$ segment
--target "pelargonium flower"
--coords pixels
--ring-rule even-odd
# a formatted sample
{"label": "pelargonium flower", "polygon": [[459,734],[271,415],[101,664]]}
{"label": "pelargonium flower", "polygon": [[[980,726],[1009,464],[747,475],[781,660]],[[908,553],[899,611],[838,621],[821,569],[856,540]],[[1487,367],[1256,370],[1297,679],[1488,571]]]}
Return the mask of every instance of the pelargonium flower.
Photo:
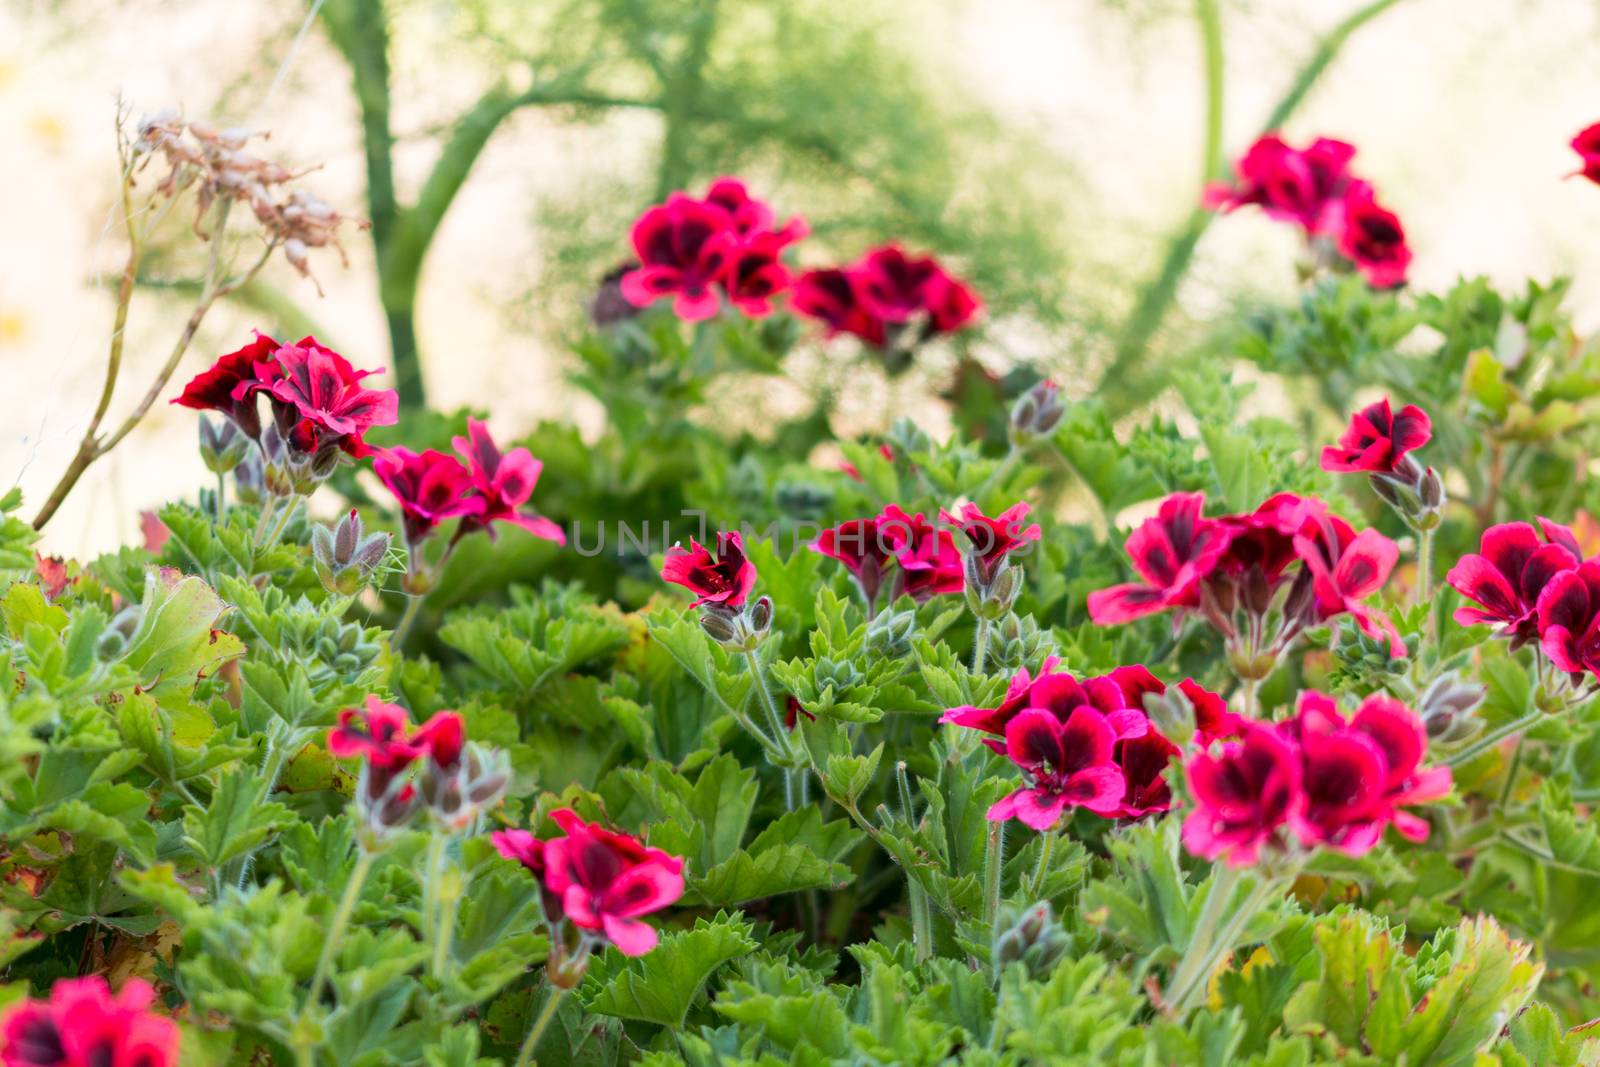
{"label": "pelargonium flower", "polygon": [[911,516],[898,506],[891,504],[877,518],[878,527],[894,554],[900,569],[892,598],[910,594],[919,604],[937,595],[960,593],[964,587],[962,558],[949,531],[938,528],[920,513]]}
{"label": "pelargonium flower", "polygon": [[169,402],[192,409],[215,411],[225,415],[251,439],[259,438],[261,429],[257,400],[253,386],[259,382],[257,364],[272,364],[280,344],[269,336],[255,330],[255,340],[239,349],[221,356],[212,366],[189,381],[180,395]]}
{"label": "pelargonium flower", "polygon": [[1143,616],[1175,608],[1181,610],[1198,606],[1200,583],[1211,573],[1227,548],[1233,534],[1225,524],[1201,517],[1204,501],[1203,493],[1175,493],[1162,502],[1157,515],[1145,521],[1129,536],[1124,546],[1143,582],[1120,585],[1090,593],[1087,604],[1091,620],[1102,625],[1128,622]]}
{"label": "pelargonium flower", "polygon": [[647,209],[634,224],[631,240],[641,266],[622,277],[621,294],[631,303],[642,308],[660,297],[672,296],[674,314],[686,321],[700,321],[714,316],[721,305],[715,287],[726,265],[725,246],[732,236],[733,218],[723,207],[674,192],[664,203]]}
{"label": "pelargonium flower", "polygon": [[969,324],[981,311],[981,302],[969,286],[949,273],[933,256],[912,256],[892,243],[869,251],[859,260],[843,267],[809,271],[798,279],[791,301],[795,311],[825,323],[830,336],[844,331],[879,349],[908,347],[933,334],[953,332]]}
{"label": "pelargonium flower", "polygon": [[960,528],[977,556],[979,573],[986,582],[991,581],[1007,556],[1031,542],[1037,542],[1041,536],[1041,527],[1036,523],[1023,526],[1031,507],[1026,502],[1019,502],[993,518],[986,516],[977,504],[969,502],[963,505],[957,514],[942,509],[939,516],[942,521]]}
{"label": "pelargonium flower", "polygon": [[1571,142],[1571,147],[1579,155],[1581,162],[1580,169],[1570,176],[1582,176],[1600,185],[1600,122],[1587,127],[1576,135]]}
{"label": "pelargonium flower", "polygon": [[741,237],[769,235],[781,241],[780,247],[790,244],[806,236],[809,231],[805,221],[797,217],[792,218],[780,228],[774,228],[776,215],[771,206],[765,201],[750,195],[744,181],[733,177],[722,177],[712,182],[707,191],[705,201],[722,209],[728,214],[732,230]]}
{"label": "pelargonium flower", "polygon": [[470,472],[455,458],[433,449],[417,453],[402,447],[378,450],[373,465],[374,473],[399,501],[407,543],[416,545],[431,534],[437,526],[453,517],[483,513],[485,498],[472,495],[473,480]]}
{"label": "pelargonium flower", "polygon": [[460,715],[453,711],[439,711],[413,733],[408,714],[404,708],[384,702],[374,695],[368,695],[364,708],[346,708],[339,712],[336,725],[328,735],[328,750],[336,759],[363,758],[367,799],[377,800],[387,794],[395,780],[417,760],[427,756],[447,769],[459,760],[464,742],[464,727]]}
{"label": "pelargonium flower", "polygon": [[1489,527],[1482,535],[1479,553],[1464,555],[1446,575],[1446,582],[1465,598],[1479,606],[1458,607],[1454,617],[1461,625],[1500,624],[1503,634],[1519,646],[1538,637],[1542,630],[1535,612],[1542,593],[1557,575],[1577,567],[1582,561],[1582,554],[1572,530],[1542,517],[1538,520],[1544,532],[1544,544],[1530,523],[1514,522]]}
{"label": "pelargonium flower", "polygon": [[661,910],[678,900],[684,892],[683,859],[647,846],[633,837],[585,822],[568,808],[550,813],[566,836],[544,841],[542,852],[544,886],[560,899],[563,916],[581,929],[602,935],[626,956],[641,956],[657,944],[658,933],[638,917]]}
{"label": "pelargonium flower", "polygon": [[1182,838],[1189,851],[1205,859],[1223,858],[1232,867],[1253,865],[1263,848],[1274,842],[1302,800],[1302,776],[1300,759],[1294,743],[1263,723],[1247,722],[1240,740],[1227,742],[1192,755],[1186,763],[1186,775],[1195,806],[1183,823]]}
{"label": "pelargonium flower", "polygon": [[1340,253],[1353,262],[1372,287],[1391,288],[1404,284],[1412,253],[1406,242],[1405,232],[1398,216],[1378,203],[1370,182],[1353,182],[1345,192],[1343,204],[1343,219],[1337,240]]}
{"label": "pelargonium flower", "polygon": [[934,287],[943,273],[936,260],[930,256],[909,256],[898,245],[890,244],[869,252],[856,266],[860,279],[860,290],[863,304],[873,314],[887,322],[904,323],[926,310]]}
{"label": "pelargonium flower", "polygon": [[1278,730],[1297,744],[1301,755],[1304,800],[1290,818],[1297,834],[1307,847],[1322,845],[1349,855],[1362,856],[1379,842],[1383,829],[1390,824],[1413,841],[1425,840],[1429,824],[1403,807],[1435,800],[1448,793],[1452,778],[1449,767],[1421,768],[1427,736],[1421,720],[1398,700],[1381,694],[1368,697],[1348,722],[1331,697],[1309,690],[1299,697],[1296,716],[1280,725]]}
{"label": "pelargonium flower", "polygon": [[1576,676],[1583,673],[1600,674],[1600,561],[1587,561],[1553,575],[1537,597],[1536,615],[1541,648],[1555,666]]}
{"label": "pelargonium flower", "polygon": [[1246,585],[1253,582],[1261,582],[1263,595],[1269,599],[1289,570],[1300,558],[1295,545],[1295,537],[1315,534],[1329,510],[1321,500],[1285,492],[1269,497],[1252,513],[1219,517],[1216,521],[1224,525],[1230,534],[1226,551],[1219,557],[1216,571]]}
{"label": "pelargonium flower", "polygon": [[759,233],[749,237],[741,237],[723,243],[717,255],[720,265],[718,275],[720,284],[730,303],[745,315],[756,319],[772,312],[772,299],[790,288],[793,277],[779,256],[788,241],[777,233]]}
{"label": "pelargonium flower", "polygon": [[294,344],[277,348],[271,361],[256,361],[257,382],[245,384],[246,391],[264,391],[271,401],[280,433],[300,452],[318,455],[335,446],[357,459],[370,453],[361,435],[374,426],[392,425],[398,420],[398,396],[394,391],[368,389],[360,382],[375,371],[356,371],[346,359],[309,336]]}
{"label": "pelargonium flower", "polygon": [[842,563],[855,579],[869,605],[875,603],[885,573],[894,561],[893,551],[876,518],[849,520],[822,531],[809,546],[812,550]]}
{"label": "pelargonium flower", "polygon": [[461,527],[461,535],[481,529],[494,537],[493,523],[506,522],[542,539],[565,545],[565,535],[557,524],[547,518],[521,510],[533,493],[542,470],[542,462],[534,458],[526,448],[519,447],[502,454],[490,435],[486,424],[469,416],[467,437],[455,436],[452,440],[453,447],[469,465],[473,487],[478,494],[479,506],[463,513],[466,517]]}
{"label": "pelargonium flower", "polygon": [[149,1011],[156,997],[152,986],[138,978],[129,979],[114,997],[102,976],[56,980],[47,1000],[21,1000],[0,1016],[0,1063],[7,1067],[177,1067],[181,1034],[174,1020]]}
{"label": "pelargonium flower", "polygon": [[1425,445],[1431,438],[1431,423],[1426,413],[1414,405],[1408,405],[1393,413],[1386,397],[1355,413],[1338,446],[1324,447],[1320,464],[1325,471],[1340,472],[1394,473],[1407,454]]}
{"label": "pelargonium flower", "polygon": [[1056,669],[1060,659],[1052,656],[1044,660],[1035,677],[1024,666],[1014,674],[1002,701],[995,708],[980,708],[969,705],[948,709],[938,721],[980,731],[995,736],[983,739],[985,745],[1001,755],[1007,755],[1006,739],[1011,722],[1025,710],[1043,710],[1065,724],[1079,708],[1089,708],[1103,715],[1117,739],[1142,735],[1147,730],[1147,716],[1130,699],[1114,675],[1085,678],[1081,682],[1071,674]]}
{"label": "pelargonium flower", "polygon": [[682,586],[697,595],[691,606],[713,603],[734,609],[742,606],[755,585],[757,574],[754,566],[745,556],[741,536],[736,530],[718,533],[717,550],[715,554],[691,538],[688,550],[676,544],[667,550],[660,574],[664,581]]}
{"label": "pelargonium flower", "polygon": [[862,302],[859,276],[847,268],[832,267],[804,272],[795,282],[790,299],[791,307],[800,314],[824,323],[828,337],[847,332],[873,347],[884,348],[888,341],[886,323],[870,311]]}
{"label": "pelargonium flower", "polygon": [[1205,190],[1205,206],[1212,210],[1231,211],[1246,205],[1259,206],[1270,218],[1299,224],[1310,235],[1335,233],[1341,224],[1341,196],[1350,181],[1349,165],[1356,148],[1342,141],[1319,137],[1304,149],[1293,149],[1274,132],[1258,139],[1236,165],[1237,184],[1215,183]]}
{"label": "pelargonium flower", "polygon": [[1394,657],[1403,658],[1407,651],[1392,623],[1385,617],[1360,602],[1385,585],[1398,560],[1399,546],[1373,528],[1356,534],[1347,523],[1335,516],[1325,515],[1316,534],[1296,536],[1294,544],[1311,576],[1316,620],[1323,621],[1348,613],[1364,633],[1374,637],[1387,637]]}
{"label": "pelargonium flower", "polygon": [[1173,758],[1181,753],[1178,746],[1154,729],[1149,729],[1138,737],[1119,739],[1114,746],[1112,761],[1123,775],[1125,792],[1113,813],[1117,818],[1137,818],[1169,810],[1174,803],[1166,772]]}
{"label": "pelargonium flower", "polygon": [[1063,721],[1045,709],[1029,708],[1018,713],[1006,726],[1006,754],[1024,773],[1025,785],[991,806],[986,817],[993,822],[1015,818],[1036,831],[1052,829],[1068,809],[1078,806],[1108,817],[1120,810],[1127,783],[1112,758],[1117,732],[1105,716],[1088,706],[1079,706]]}
{"label": "pelargonium flower", "polygon": [[[1206,689],[1192,678],[1186,678],[1176,686],[1194,710],[1194,734],[1200,744],[1237,736],[1243,727],[1244,719],[1228,710],[1226,699],[1219,694]],[[1115,668],[1105,677],[1118,686],[1123,695],[1123,706],[1144,711],[1146,695],[1164,695],[1168,686],[1142,665],[1128,665]]]}

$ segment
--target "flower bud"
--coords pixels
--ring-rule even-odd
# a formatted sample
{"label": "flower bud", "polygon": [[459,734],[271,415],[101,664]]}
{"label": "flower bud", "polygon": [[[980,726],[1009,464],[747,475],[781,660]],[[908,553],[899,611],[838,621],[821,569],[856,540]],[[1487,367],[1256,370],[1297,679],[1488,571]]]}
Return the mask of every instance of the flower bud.
{"label": "flower bud", "polygon": [[199,447],[202,459],[208,470],[218,474],[226,473],[236,468],[253,449],[254,443],[229,418],[215,422],[202,413],[199,419]]}
{"label": "flower bud", "polygon": [[1023,963],[1032,979],[1040,979],[1051,971],[1070,947],[1070,937],[1055,918],[1049,901],[1041,901],[1014,917],[1007,915],[1002,921],[1002,931],[994,938],[992,958],[997,973],[1013,963]]}
{"label": "flower bud", "polygon": [[715,603],[707,603],[700,608],[700,623],[702,628],[714,641],[733,652],[749,652],[755,650],[766,637],[770,629],[773,610],[770,598],[763,596],[742,610]]}
{"label": "flower bud", "polygon": [[468,827],[480,813],[492,809],[504,795],[511,779],[509,760],[502,751],[468,743],[453,766],[443,768],[431,758],[427,760],[419,780],[419,786],[424,803],[436,821],[445,828],[458,831]]}
{"label": "flower bud", "polygon": [[314,523],[311,533],[311,545],[316,574],[326,590],[337,595],[352,595],[361,589],[381,565],[390,548],[390,535],[381,531],[364,537],[362,523],[356,510],[352,508],[333,529]]}
{"label": "flower bud", "polygon": [[1481,686],[1462,681],[1457,672],[1451,671],[1441,675],[1430,684],[1417,701],[1417,709],[1430,739],[1441,742],[1460,740],[1476,731],[1480,723],[1473,713],[1486,697],[1486,690]]}
{"label": "flower bud", "polygon": [[1064,416],[1064,408],[1060,399],[1058,385],[1047,379],[1037,383],[1017,400],[1011,411],[1008,427],[1010,442],[1017,447],[1024,447],[1050,435]]}
{"label": "flower bud", "polygon": [[1171,686],[1161,693],[1146,693],[1143,700],[1144,710],[1157,731],[1181,749],[1186,748],[1195,735],[1198,716],[1193,703],[1179,686]]}
{"label": "flower bud", "polygon": [[263,463],[259,452],[251,451],[233,470],[233,475],[236,499],[245,504],[256,505],[262,501],[265,489]]}
{"label": "flower bud", "polygon": [[1054,635],[1048,628],[1041,628],[1032,615],[1020,616],[1009,612],[995,627],[991,635],[990,659],[1002,668],[1016,669],[1038,663],[1058,653]]}
{"label": "flower bud", "polygon": [[764,638],[770,629],[773,616],[773,604],[769,596],[762,596],[748,607],[746,613],[750,629],[758,638]]}
{"label": "flower bud", "polygon": [[976,617],[993,621],[1002,618],[1011,610],[1022,590],[1024,573],[1021,567],[1013,565],[1003,556],[992,576],[985,576],[981,557],[974,551],[964,557],[965,594],[969,608]]}
{"label": "flower bud", "polygon": [[916,630],[916,615],[914,610],[898,611],[888,610],[879,614],[868,624],[866,636],[866,647],[872,654],[891,659],[900,658],[908,654],[911,646],[911,639]]}

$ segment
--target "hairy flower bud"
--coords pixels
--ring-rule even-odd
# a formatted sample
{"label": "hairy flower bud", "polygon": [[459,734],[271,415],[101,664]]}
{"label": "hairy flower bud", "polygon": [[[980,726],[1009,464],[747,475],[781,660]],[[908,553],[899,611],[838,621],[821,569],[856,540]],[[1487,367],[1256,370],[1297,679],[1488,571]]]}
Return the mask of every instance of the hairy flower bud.
{"label": "hairy flower bud", "polygon": [[891,659],[903,657],[910,652],[911,639],[916,630],[916,615],[914,610],[897,611],[887,610],[877,615],[867,626],[866,647],[872,654]]}
{"label": "hairy flower bud", "polygon": [[1041,662],[1058,653],[1053,633],[1047,628],[1041,628],[1032,615],[1019,616],[1012,613],[1006,615],[995,627],[991,635],[990,658],[1002,668],[1015,670]]}
{"label": "hairy flower bud", "polygon": [[208,470],[220,474],[234,470],[243,461],[253,448],[254,444],[232,421],[226,419],[214,422],[203,414],[199,417],[199,447],[202,459]]}
{"label": "hairy flower bud", "polygon": [[418,781],[424,804],[440,825],[451,830],[464,830],[482,812],[492,809],[504,795],[511,778],[509,759],[502,751],[468,743],[453,766],[444,767],[429,758]]}
{"label": "hairy flower bud", "polygon": [[770,597],[763,596],[741,608],[715,602],[704,603],[700,609],[700,622],[702,629],[715,641],[732,652],[749,652],[755,650],[768,635],[773,617],[773,606]]}
{"label": "hairy flower bud", "polygon": [[236,499],[245,504],[256,505],[262,501],[264,493],[264,473],[262,460],[259,452],[251,451],[233,470],[233,475]]}
{"label": "hairy flower bud", "polygon": [[1152,724],[1159,733],[1181,749],[1186,748],[1195,735],[1199,715],[1193,702],[1180,686],[1169,686],[1162,693],[1148,692],[1144,695],[1143,706]]}
{"label": "hairy flower bud", "polygon": [[352,595],[361,589],[381,565],[390,548],[390,535],[384,532],[364,536],[362,523],[356,510],[352,508],[332,529],[320,524],[314,524],[311,533],[311,545],[316,574],[326,590],[337,595]]}
{"label": "hairy flower bud", "polygon": [[1442,742],[1461,740],[1475,732],[1480,724],[1474,712],[1486,697],[1486,690],[1481,686],[1463,681],[1456,672],[1452,671],[1441,675],[1430,684],[1417,701],[1417,709],[1430,739]]}
{"label": "hairy flower bud", "polygon": [[969,552],[964,558],[964,574],[965,594],[969,608],[976,617],[993,621],[1002,618],[1011,610],[1022,590],[1024,573],[1022,568],[1014,565],[1002,556],[992,576],[985,577],[981,555],[977,552]]}
{"label": "hairy flower bud", "polygon": [[1026,447],[1051,434],[1062,419],[1064,410],[1059,394],[1059,387],[1047,379],[1039,382],[1022,395],[1012,407],[1008,427],[1010,442],[1017,447]]}
{"label": "hairy flower bud", "polygon": [[1018,914],[1009,912],[1003,916],[1000,931],[993,943],[992,958],[997,973],[1012,963],[1023,963],[1031,978],[1040,979],[1051,971],[1070,947],[1070,937],[1056,919],[1049,901],[1042,901]]}

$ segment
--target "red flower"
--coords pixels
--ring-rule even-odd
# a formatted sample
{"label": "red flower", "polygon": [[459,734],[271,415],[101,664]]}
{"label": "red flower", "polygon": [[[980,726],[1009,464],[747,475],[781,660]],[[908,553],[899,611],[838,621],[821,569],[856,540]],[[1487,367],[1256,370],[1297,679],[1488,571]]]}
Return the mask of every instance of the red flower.
{"label": "red flower", "polygon": [[872,250],[853,265],[806,272],[797,282],[791,302],[796,311],[825,323],[830,336],[844,331],[877,348],[897,347],[907,337],[912,345],[932,334],[952,332],[969,324],[981,311],[981,302],[967,285],[947,272],[933,256],[909,256],[899,246],[891,244]]}
{"label": "red flower", "polygon": [[1253,865],[1262,848],[1275,840],[1280,828],[1284,826],[1302,801],[1301,764],[1293,742],[1261,723],[1247,722],[1240,740],[1221,744],[1214,755],[1206,750],[1191,756],[1186,765],[1187,778],[1195,805],[1182,826],[1183,841],[1190,852],[1207,859],[1223,858],[1234,867]]}
{"label": "red flower", "polygon": [[920,513],[909,515],[898,506],[890,504],[877,518],[878,528],[893,552],[901,569],[892,596],[911,595],[919,604],[937,595],[959,593],[965,588],[961,556],[949,531],[937,528]]}
{"label": "red flower", "polygon": [[843,563],[853,576],[869,606],[875,603],[885,571],[894,561],[893,551],[877,518],[850,520],[823,531],[809,547],[814,551]]}
{"label": "red flower", "polygon": [[550,815],[566,835],[543,842],[544,886],[561,901],[563,915],[581,929],[601,933],[626,956],[641,956],[656,947],[658,933],[638,917],[663,909],[679,899],[684,892],[683,859],[646,846],[631,836],[584,822],[570,809],[560,809]]}
{"label": "red flower", "polygon": [[792,218],[780,229],[774,229],[775,213],[767,202],[751,196],[742,180],[732,177],[722,177],[712,182],[705,197],[706,202],[723,209],[729,217],[732,230],[742,237],[768,235],[781,240],[780,248],[803,238],[809,232],[806,223],[798,218]]}
{"label": "red flower", "polygon": [[156,996],[150,984],[140,979],[129,979],[114,997],[104,979],[97,976],[55,981],[48,1000],[24,1000],[11,1007],[0,1021],[0,1063],[7,1067],[177,1067],[181,1032],[173,1020],[148,1011]]}
{"label": "red flower", "polygon": [[1390,288],[1403,284],[1412,258],[1401,222],[1395,214],[1378,204],[1371,185],[1365,182],[1353,182],[1344,195],[1343,220],[1338,239],[1339,252],[1351,260],[1373,287]]}
{"label": "red flower", "polygon": [[1119,811],[1126,788],[1125,776],[1112,760],[1118,733],[1106,717],[1089,706],[1079,706],[1063,721],[1046,709],[1025,708],[1006,725],[1006,754],[1024,773],[1025,785],[994,804],[986,815],[992,822],[1015,818],[1037,831],[1052,829],[1068,808],[1081,807],[1108,817]]}
{"label": "red flower", "polygon": [[791,693],[786,699],[784,718],[784,725],[787,730],[793,730],[798,724],[800,716],[804,715],[808,721],[816,721],[816,715],[804,709],[803,704]]}
{"label": "red flower", "polygon": [[484,498],[471,495],[474,483],[470,472],[453,457],[432,449],[417,453],[401,447],[379,450],[373,464],[374,473],[400,503],[406,539],[413,546],[430,535],[437,526],[452,517],[482,513],[484,506]]}
{"label": "red flower", "polygon": [[759,233],[725,242],[717,254],[719,262],[719,281],[730,303],[745,315],[755,319],[772,312],[772,299],[791,287],[790,271],[779,258],[788,241],[781,235],[774,233]]}
{"label": "red flower", "polygon": [[1254,512],[1244,515],[1222,517],[1216,520],[1231,530],[1229,543],[1217,566],[1217,572],[1239,580],[1254,580],[1258,569],[1270,597],[1290,566],[1299,560],[1294,538],[1301,535],[1314,535],[1327,513],[1327,506],[1319,500],[1281,492],[1264,501]]}
{"label": "red flower", "polygon": [[[1552,575],[1537,598],[1536,613],[1538,631],[1542,650],[1558,668],[1576,675],[1585,672],[1600,674],[1600,562],[1587,561]],[[1540,551],[1546,551],[1557,546],[1547,546]]]}
{"label": "red flower", "polygon": [[1332,698],[1310,690],[1300,695],[1296,717],[1280,725],[1280,731],[1297,743],[1301,753],[1304,802],[1291,817],[1297,834],[1306,846],[1323,845],[1353,856],[1363,855],[1379,842],[1384,827],[1391,824],[1410,840],[1426,839],[1429,824],[1402,807],[1438,799],[1449,792],[1452,776],[1448,767],[1421,769],[1427,737],[1420,719],[1400,702],[1384,695],[1369,696],[1347,723]]}
{"label": "red flower", "polygon": [[[1036,678],[1023,667],[1014,675],[1000,704],[994,708],[978,708],[970,705],[948,709],[938,721],[981,731],[1004,739],[1012,721],[1025,710],[1043,710],[1064,723],[1080,708],[1089,708],[1103,715],[1118,738],[1142,735],[1147,730],[1147,717],[1117,681],[1116,675],[1086,678],[1080,683],[1072,674],[1055,670],[1059,660],[1052,656],[1043,661]],[[1008,754],[1005,740],[985,738],[982,743],[1001,755]]]}
{"label": "red flower", "polygon": [[1581,175],[1593,182],[1600,183],[1600,122],[1587,127],[1575,136],[1570,145],[1580,157],[1582,166],[1572,176]]}
{"label": "red flower", "polygon": [[743,606],[757,579],[755,567],[745,557],[740,534],[735,531],[718,533],[716,556],[691,538],[689,550],[676,545],[666,551],[661,576],[664,581],[684,587],[697,595],[691,606],[713,603],[732,608]]}
{"label": "red flower", "polygon": [[977,504],[968,502],[955,514],[943,509],[940,513],[941,521],[960,527],[979,559],[978,568],[985,581],[991,581],[1006,557],[1028,543],[1038,541],[1042,535],[1039,524],[1023,525],[1031,507],[1026,503],[1017,503],[993,519],[985,515]]}
{"label": "red flower", "polygon": [[[1238,736],[1246,720],[1227,710],[1227,702],[1222,696],[1206,689],[1190,677],[1177,684],[1195,712],[1195,734],[1198,744]],[[1106,677],[1117,685],[1123,693],[1125,707],[1144,711],[1144,697],[1148,694],[1163,695],[1168,687],[1141,664],[1114,668]]]}
{"label": "red flower", "polygon": [[464,719],[455,711],[439,711],[432,716],[411,736],[411,742],[427,754],[428,758],[443,771],[451,772],[460,764],[465,745],[465,730]]}
{"label": "red flower", "polygon": [[1275,134],[1267,134],[1254,143],[1237,164],[1238,181],[1236,185],[1214,184],[1206,189],[1205,205],[1212,210],[1230,211],[1245,205],[1258,205],[1270,218],[1299,224],[1310,235],[1336,232],[1341,223],[1340,196],[1350,181],[1349,164],[1356,151],[1352,145],[1334,139],[1319,138],[1303,151],[1291,148]]}
{"label": "red flower", "polygon": [[847,332],[872,346],[881,348],[887,345],[886,324],[863,305],[860,290],[859,277],[849,268],[826,268],[804,272],[795,283],[790,300],[794,311],[824,323],[829,337]]}
{"label": "red flower", "polygon": [[1299,535],[1294,539],[1297,550],[1311,576],[1316,617],[1320,622],[1348,612],[1365,634],[1388,637],[1392,656],[1400,659],[1406,655],[1406,649],[1392,622],[1359,602],[1383,587],[1398,560],[1399,546],[1373,528],[1356,535],[1348,524],[1335,516],[1325,515],[1316,533]]}
{"label": "red flower", "polygon": [[227,416],[251,439],[259,438],[261,427],[254,386],[259,384],[257,364],[274,364],[274,354],[281,346],[272,338],[255,330],[255,341],[235,351],[221,356],[212,367],[193,378],[171,403],[197,410],[217,411]]}
{"label": "red flower", "polygon": [[1164,500],[1156,516],[1146,520],[1128,537],[1125,546],[1135,569],[1145,581],[1116,586],[1089,594],[1087,606],[1092,620],[1101,625],[1123,623],[1171,608],[1184,609],[1198,606],[1200,584],[1216,568],[1233,535],[1224,523],[1200,517],[1205,500],[1202,493],[1177,493]]}
{"label": "red flower", "polygon": [[294,345],[278,347],[271,361],[256,361],[257,382],[242,385],[245,392],[265,391],[271,401],[278,426],[285,439],[301,452],[317,455],[334,446],[359,459],[370,452],[361,435],[373,426],[392,425],[398,420],[398,396],[394,391],[365,388],[360,381],[376,371],[356,371],[347,360],[308,336]]}
{"label": "red flower", "polygon": [[734,221],[725,208],[675,192],[662,204],[650,208],[636,221],[632,233],[632,243],[641,266],[622,277],[621,286],[625,299],[640,308],[663,296],[672,296],[674,313],[685,321],[697,321],[713,317],[721,304],[714,287],[726,265],[725,244],[732,238]]}
{"label": "red flower", "polygon": [[870,251],[855,267],[859,280],[859,290],[863,306],[872,314],[886,322],[905,323],[928,308],[943,273],[936,260],[929,256],[910,257],[898,245],[891,244]]}
{"label": "red flower", "polygon": [[1530,524],[1518,522],[1497,525],[1484,530],[1479,553],[1463,556],[1447,574],[1445,582],[1479,607],[1462,606],[1455,613],[1455,620],[1462,625],[1502,624],[1502,633],[1518,645],[1534,639],[1543,630],[1535,613],[1542,594],[1557,575],[1575,568],[1582,562],[1582,553],[1570,529],[1540,517],[1546,543],[1541,544],[1539,536]]}
{"label": "red flower", "polygon": [[1425,412],[1412,404],[1393,414],[1387,397],[1352,415],[1349,427],[1337,445],[1324,448],[1321,463],[1323,469],[1334,472],[1394,473],[1407,453],[1424,446],[1431,438],[1431,423]]}
{"label": "red flower", "polygon": [[533,494],[543,466],[526,448],[515,448],[503,455],[491,437],[484,422],[468,417],[468,437],[455,436],[452,440],[453,448],[469,463],[473,486],[479,495],[481,506],[467,513],[461,528],[461,535],[481,529],[494,536],[492,522],[508,522],[535,536],[561,545],[565,545],[565,535],[556,523],[536,514],[520,510]]}
{"label": "red flower", "polygon": [[1113,748],[1113,762],[1121,772],[1125,783],[1123,796],[1113,814],[1120,818],[1138,818],[1172,808],[1173,800],[1166,773],[1173,757],[1180,755],[1180,749],[1158,731],[1150,729],[1138,737],[1119,739]]}
{"label": "red flower", "polygon": [[439,711],[413,733],[406,709],[369,695],[364,709],[346,708],[339,712],[336,726],[328,734],[328,749],[333,756],[341,759],[363,757],[366,776],[366,794],[372,800],[383,797],[397,778],[418,759],[428,756],[443,769],[451,769],[459,762],[464,744],[464,723],[455,711]]}

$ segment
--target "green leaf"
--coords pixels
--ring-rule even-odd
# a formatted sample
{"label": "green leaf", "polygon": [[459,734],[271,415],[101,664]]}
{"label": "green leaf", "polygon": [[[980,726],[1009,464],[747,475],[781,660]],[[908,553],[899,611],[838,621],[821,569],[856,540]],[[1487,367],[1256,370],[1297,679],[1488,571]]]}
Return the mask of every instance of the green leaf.
{"label": "green leaf", "polygon": [[215,868],[250,852],[262,844],[270,834],[292,824],[295,820],[292,812],[282,804],[263,801],[263,783],[248,770],[239,769],[222,776],[206,808],[187,804],[183,820],[184,841],[204,863]]}
{"label": "green leaf", "polygon": [[586,1008],[593,1013],[679,1028],[710,977],[723,965],[757,949],[752,923],[720,912],[714,919],[698,919],[692,929],[664,934],[656,947],[646,955],[631,960],[612,953],[594,960],[581,992]]}

